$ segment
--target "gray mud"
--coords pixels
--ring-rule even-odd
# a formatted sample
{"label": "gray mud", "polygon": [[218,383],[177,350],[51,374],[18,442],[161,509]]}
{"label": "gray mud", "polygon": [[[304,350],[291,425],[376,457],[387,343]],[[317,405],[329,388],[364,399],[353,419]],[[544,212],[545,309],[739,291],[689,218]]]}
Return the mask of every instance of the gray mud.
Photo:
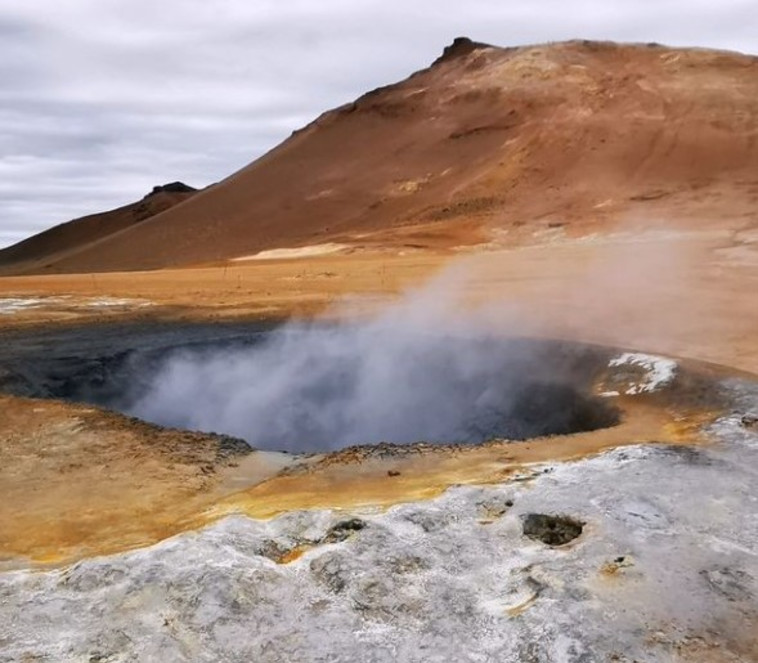
{"label": "gray mud", "polygon": [[[391,347],[378,359],[382,369],[368,368],[360,347],[329,356],[350,335],[337,326],[315,325],[285,332],[298,337],[279,350],[276,324],[115,323],[32,332],[4,332],[0,352],[0,390],[19,396],[62,399],[88,403],[138,417],[162,426],[219,433],[245,439],[255,448],[307,453],[333,450],[359,444],[431,442],[437,444],[475,444],[494,439],[522,440],[539,436],[567,434],[611,426],[619,422],[619,413],[611,401],[592,395],[592,384],[608,364],[611,349],[547,340],[424,336],[404,338],[401,352]],[[258,403],[262,393],[272,389],[272,372],[256,358],[265,353],[277,371],[289,361],[306,364],[286,375],[289,388],[270,402]],[[393,371],[397,378],[356,406],[356,393],[388,371]],[[230,383],[217,375],[248,362],[251,368],[239,380]],[[169,381],[177,364],[186,371],[176,387]],[[243,415],[224,414],[230,401],[244,410]],[[312,344],[311,353],[292,359],[293,350]],[[330,344],[322,357],[323,337]]]}

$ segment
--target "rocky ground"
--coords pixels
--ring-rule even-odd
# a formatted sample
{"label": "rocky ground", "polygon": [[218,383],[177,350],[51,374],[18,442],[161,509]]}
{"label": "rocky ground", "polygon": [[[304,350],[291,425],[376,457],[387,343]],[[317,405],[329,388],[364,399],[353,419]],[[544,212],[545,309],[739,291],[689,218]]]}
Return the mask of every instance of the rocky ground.
{"label": "rocky ground", "polygon": [[[296,661],[645,661],[757,661],[758,575],[755,481],[758,458],[758,431],[741,420],[758,398],[756,382],[733,380],[724,383],[736,410],[711,424],[712,445],[695,448],[660,445],[631,446],[573,462],[535,465],[532,479],[491,485],[452,487],[435,499],[385,509],[295,510],[266,522],[236,515],[136,552],[84,560],[70,567],[45,572],[17,571],[0,575],[0,660],[5,661]],[[535,525],[533,514],[572,519],[567,531],[545,517]]]}

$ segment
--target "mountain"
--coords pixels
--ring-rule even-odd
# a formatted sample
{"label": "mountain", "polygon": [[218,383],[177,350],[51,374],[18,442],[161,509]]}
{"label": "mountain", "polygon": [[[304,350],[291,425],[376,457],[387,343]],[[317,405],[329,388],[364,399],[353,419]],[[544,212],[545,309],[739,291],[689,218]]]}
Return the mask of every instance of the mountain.
{"label": "mountain", "polygon": [[30,273],[49,271],[57,262],[85,247],[92,247],[102,240],[123,230],[134,227],[148,219],[169,209],[193,196],[198,190],[181,182],[174,182],[157,186],[139,201],[112,210],[83,217],[58,225],[0,251],[0,273],[18,271]]}
{"label": "mountain", "polygon": [[324,114],[260,158],[218,184],[144,220],[105,234],[68,235],[65,252],[58,251],[52,236],[41,245],[41,236],[27,240],[23,263],[15,258],[21,245],[0,252],[5,272],[76,272],[149,269],[221,261],[265,250],[333,242],[372,247],[443,249],[490,242],[520,243],[551,234],[580,235],[612,227],[620,221],[645,225],[730,226],[751,215],[758,200],[758,58],[729,52],[581,41],[504,49],[459,38],[428,68]]}

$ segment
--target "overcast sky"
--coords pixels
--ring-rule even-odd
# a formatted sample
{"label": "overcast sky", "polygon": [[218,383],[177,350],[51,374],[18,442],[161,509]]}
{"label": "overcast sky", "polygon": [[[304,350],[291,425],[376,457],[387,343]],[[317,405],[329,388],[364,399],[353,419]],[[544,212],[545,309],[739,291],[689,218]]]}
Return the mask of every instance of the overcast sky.
{"label": "overcast sky", "polygon": [[575,38],[606,39],[715,47],[758,53],[758,0],[469,0],[399,1],[391,0],[65,0],[1,0],[0,15],[0,246],[8,245],[61,221],[135,201],[157,184],[179,179],[198,188],[223,178],[259,156],[326,109],[345,103],[374,87],[396,81],[427,65],[459,34],[502,46]]}

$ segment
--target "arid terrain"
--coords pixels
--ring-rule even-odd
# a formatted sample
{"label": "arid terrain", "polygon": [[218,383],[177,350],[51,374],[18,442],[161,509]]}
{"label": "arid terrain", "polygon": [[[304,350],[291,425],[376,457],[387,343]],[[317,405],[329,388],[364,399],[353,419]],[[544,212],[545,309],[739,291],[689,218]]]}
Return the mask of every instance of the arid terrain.
{"label": "arid terrain", "polygon": [[758,97],[755,57],[707,50],[677,50],[655,45],[630,46],[580,41],[522,48],[496,48],[459,39],[429,68],[326,113],[256,161],[221,182],[135,224],[112,221],[113,233],[86,230],[75,246],[61,246],[61,255],[43,249],[42,237],[25,245],[25,252],[0,251],[0,264],[5,272],[81,272],[149,269],[202,264],[252,255],[258,251],[342,242],[356,248],[443,249],[486,244],[513,246],[556,235],[575,237],[610,228],[621,219],[635,228],[746,231],[755,221],[751,214],[758,196],[755,138]]}
{"label": "arid terrain", "polygon": [[[219,183],[195,193],[173,184],[128,207],[72,221],[0,252],[0,623],[0,660],[442,660],[582,661],[758,661],[758,543],[753,486],[758,456],[758,57],[704,50],[577,41],[509,50],[457,39],[431,67],[323,115],[266,155]],[[237,328],[276,330],[294,319],[364,327],[378,339],[406,329],[426,334],[560,340],[571,344],[565,362],[591,361],[581,392],[618,409],[619,422],[593,430],[467,445],[361,445],[313,455],[251,450],[238,438],[156,426],[68,395],[81,374],[101,385],[103,362],[139,349],[186,344],[186,329],[218,342]],[[537,515],[567,519],[549,527],[581,528],[566,542],[533,535],[526,524]],[[66,610],[83,610],[81,629],[67,622]],[[389,354],[380,363],[413,363],[414,357]]]}

